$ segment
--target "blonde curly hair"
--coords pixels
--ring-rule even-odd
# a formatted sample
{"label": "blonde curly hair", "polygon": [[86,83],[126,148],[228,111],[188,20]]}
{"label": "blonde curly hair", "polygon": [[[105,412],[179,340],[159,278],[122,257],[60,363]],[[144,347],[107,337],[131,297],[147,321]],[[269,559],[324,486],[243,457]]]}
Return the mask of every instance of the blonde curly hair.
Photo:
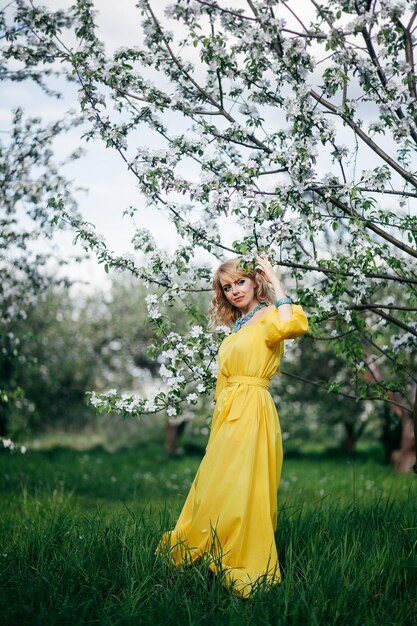
{"label": "blonde curly hair", "polygon": [[270,284],[263,275],[256,271],[254,265],[250,265],[246,272],[241,265],[243,257],[235,257],[221,264],[214,273],[212,284],[214,295],[209,308],[209,327],[213,328],[217,325],[234,323],[240,315],[239,309],[231,304],[227,299],[224,293],[221,283],[221,278],[225,279],[232,282],[242,277],[248,277],[254,280],[256,284],[254,295],[257,300],[268,305],[273,303],[275,299],[275,295]]}

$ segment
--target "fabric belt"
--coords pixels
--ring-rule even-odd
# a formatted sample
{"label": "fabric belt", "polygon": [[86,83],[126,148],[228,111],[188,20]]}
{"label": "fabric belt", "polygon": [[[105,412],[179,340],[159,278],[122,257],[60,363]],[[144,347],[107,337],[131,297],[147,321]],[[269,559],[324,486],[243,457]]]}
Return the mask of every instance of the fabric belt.
{"label": "fabric belt", "polygon": [[249,385],[253,385],[264,388],[264,389],[268,389],[270,380],[266,378],[255,377],[251,376],[231,376],[227,378],[227,386],[243,384]]}

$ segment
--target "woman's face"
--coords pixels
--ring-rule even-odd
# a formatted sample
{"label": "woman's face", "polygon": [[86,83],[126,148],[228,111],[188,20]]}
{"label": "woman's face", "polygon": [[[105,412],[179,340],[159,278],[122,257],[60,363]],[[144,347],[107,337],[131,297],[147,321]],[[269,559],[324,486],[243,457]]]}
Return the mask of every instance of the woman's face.
{"label": "woman's face", "polygon": [[229,302],[234,306],[240,309],[246,309],[255,298],[254,293],[256,286],[256,284],[254,280],[247,276],[237,276],[233,278],[226,276],[221,276],[220,281],[224,295]]}

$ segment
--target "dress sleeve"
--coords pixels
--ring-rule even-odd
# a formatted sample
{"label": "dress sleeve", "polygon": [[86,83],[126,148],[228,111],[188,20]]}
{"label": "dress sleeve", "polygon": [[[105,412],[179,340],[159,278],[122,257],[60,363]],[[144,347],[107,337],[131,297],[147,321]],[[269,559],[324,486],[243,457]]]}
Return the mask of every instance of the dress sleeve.
{"label": "dress sleeve", "polygon": [[284,339],[291,339],[306,334],[309,330],[309,326],[307,318],[301,306],[302,305],[292,304],[292,317],[285,321],[280,318],[277,309],[270,315],[267,316],[266,342],[269,347]]}
{"label": "dress sleeve", "polygon": [[214,401],[216,402],[222,390],[226,387],[227,382],[227,378],[219,369],[217,379],[214,396]]}

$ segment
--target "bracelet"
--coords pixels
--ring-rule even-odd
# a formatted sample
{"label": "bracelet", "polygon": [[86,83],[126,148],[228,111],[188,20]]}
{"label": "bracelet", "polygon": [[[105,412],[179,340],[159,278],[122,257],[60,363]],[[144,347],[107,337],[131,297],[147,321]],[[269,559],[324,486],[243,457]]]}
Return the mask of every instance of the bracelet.
{"label": "bracelet", "polygon": [[287,295],[285,297],[280,299],[275,302],[275,307],[279,308],[278,307],[283,304],[293,304],[293,300]]}

